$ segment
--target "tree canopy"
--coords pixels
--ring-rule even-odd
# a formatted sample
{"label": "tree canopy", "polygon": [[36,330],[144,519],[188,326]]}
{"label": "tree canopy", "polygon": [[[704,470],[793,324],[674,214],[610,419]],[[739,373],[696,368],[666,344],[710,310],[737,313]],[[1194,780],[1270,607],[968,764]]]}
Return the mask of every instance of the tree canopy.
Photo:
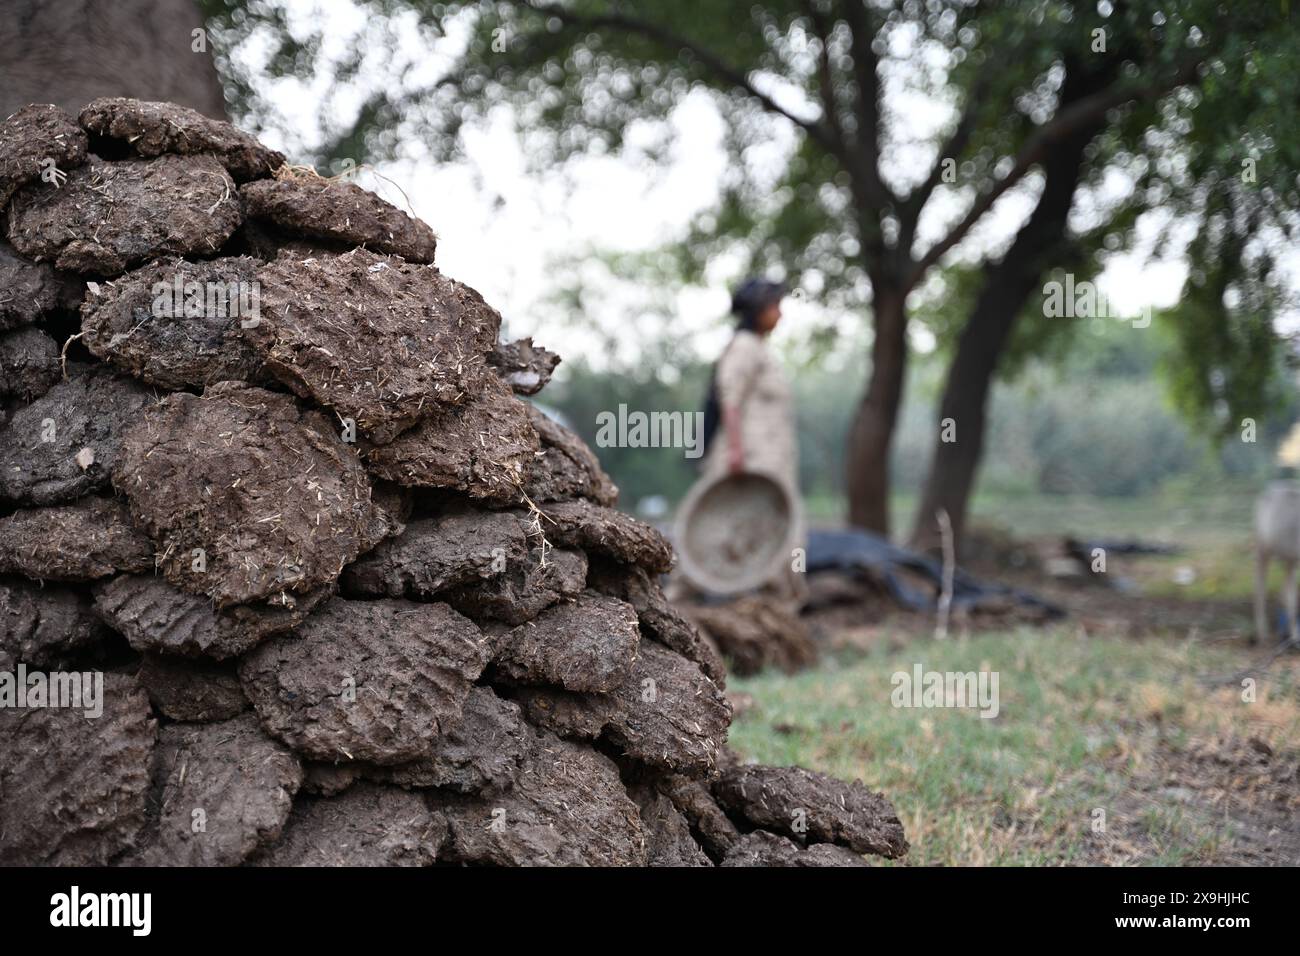
{"label": "tree canopy", "polygon": [[[714,207],[700,216],[674,252],[686,280],[721,250],[741,250],[750,270],[783,272],[833,312],[853,309],[870,318],[872,376],[852,433],[850,495],[866,502],[851,515],[862,524],[881,522],[891,433],[902,397],[909,321],[922,321],[952,348],[1013,238],[989,225],[1000,199],[1041,202],[1048,160],[1065,148],[1078,149],[1082,166],[1050,243],[1035,237],[1035,267],[1094,276],[1109,254],[1133,247],[1145,221],[1156,254],[1185,253],[1190,271],[1180,302],[1161,316],[1182,345],[1167,371],[1180,407],[1196,420],[1223,429],[1250,410],[1261,415],[1276,380],[1279,309],[1292,308],[1276,250],[1295,238],[1300,151],[1291,81],[1300,62],[1296,14],[1284,0],[1239,5],[1218,0],[1103,0],[1096,4],[943,0],[658,0],[653,5],[597,0],[434,3],[423,0],[358,0],[366,15],[350,46],[341,50],[321,22],[294,19],[272,0],[204,0],[237,112],[256,123],[274,122],[274,101],[256,77],[319,76],[317,139],[308,145],[321,163],[400,155],[414,144],[440,158],[457,154],[461,131],[507,106],[533,162],[544,168],[581,154],[619,150],[631,129],[663,120],[690,95],[705,92],[726,121],[729,161]],[[1026,320],[1013,323],[995,366],[1004,372],[1045,349],[1067,350],[1072,323],[1043,315],[1041,298],[1022,296],[1011,305]]]}

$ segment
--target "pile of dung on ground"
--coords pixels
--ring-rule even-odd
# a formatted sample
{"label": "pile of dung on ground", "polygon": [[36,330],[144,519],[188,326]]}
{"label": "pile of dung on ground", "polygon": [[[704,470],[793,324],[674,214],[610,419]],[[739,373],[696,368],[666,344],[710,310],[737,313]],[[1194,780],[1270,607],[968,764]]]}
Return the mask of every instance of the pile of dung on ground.
{"label": "pile of dung on ground", "polygon": [[434,232],[368,191],[294,167],[241,131],[175,106],[116,99],[93,102],[76,120],[51,106],[29,106],[0,124],[0,617],[0,864],[138,864],[861,865],[865,853],[897,858],[908,849],[899,820],[884,796],[813,772],[740,765],[724,746],[730,718],[720,662],[657,586],[674,557],[659,533],[613,509],[618,493],[583,442],[519,398],[543,387],[559,359],[528,341],[499,343],[500,317],[479,295],[434,267]]}
{"label": "pile of dung on ground", "polygon": [[680,604],[680,608],[711,642],[724,659],[730,672],[745,677],[775,666],[790,675],[817,663],[819,650],[807,625],[800,617],[796,606],[788,600],[765,594],[751,594],[726,602],[711,604]]}

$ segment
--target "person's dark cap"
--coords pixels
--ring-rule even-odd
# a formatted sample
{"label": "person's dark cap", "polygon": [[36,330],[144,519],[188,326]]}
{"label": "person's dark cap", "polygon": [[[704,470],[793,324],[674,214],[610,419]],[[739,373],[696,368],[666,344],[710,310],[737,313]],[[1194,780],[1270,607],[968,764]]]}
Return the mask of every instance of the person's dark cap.
{"label": "person's dark cap", "polygon": [[736,288],[733,294],[731,308],[733,314],[747,314],[756,312],[787,295],[787,286],[781,282],[775,282],[760,278],[748,278]]}

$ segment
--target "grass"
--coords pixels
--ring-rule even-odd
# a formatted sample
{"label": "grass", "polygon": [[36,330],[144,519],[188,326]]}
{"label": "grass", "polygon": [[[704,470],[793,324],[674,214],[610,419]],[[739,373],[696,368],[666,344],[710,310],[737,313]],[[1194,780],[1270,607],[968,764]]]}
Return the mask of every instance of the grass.
{"label": "grass", "polygon": [[[1015,494],[977,493],[971,504],[972,520],[1006,528],[1021,538],[1068,534],[1098,537],[1131,537],[1172,541],[1248,533],[1258,482],[1241,482],[1200,490],[1170,487],[1158,494],[1127,498],[1033,493]],[[836,524],[843,521],[847,509],[843,498],[832,496],[808,496],[804,503],[809,520],[815,524]],[[890,515],[895,537],[905,536],[912,526],[918,499],[914,492],[899,491],[890,497]]]}
{"label": "grass", "polygon": [[[775,673],[730,681],[731,690],[751,694],[755,705],[737,718],[730,733],[733,746],[746,756],[768,764],[799,764],[851,779],[859,778],[892,798],[912,844],[907,864],[1014,865],[1126,862],[1167,865],[1221,861],[1233,834],[1220,819],[1162,795],[1161,761],[1198,741],[1253,737],[1281,750],[1300,730],[1300,670],[1291,659],[1279,662],[1260,683],[1255,703],[1246,703],[1235,684],[1209,689],[1197,677],[1235,673],[1244,663],[1240,647],[1182,641],[1087,637],[1068,625],[1053,628],[983,634],[952,641],[916,640],[902,647],[880,648],[856,659],[830,658],[814,669],[792,676]],[[986,720],[970,709],[891,707],[891,674],[910,671],[917,661],[928,671],[997,671],[1001,713]],[[1098,810],[1106,812],[1106,832],[1093,831]]]}
{"label": "grass", "polygon": [[[977,494],[971,505],[971,525],[1001,528],[1020,539],[1073,536],[1096,539],[1138,540],[1178,546],[1178,554],[1144,560],[1132,577],[1145,593],[1158,596],[1216,599],[1248,598],[1253,592],[1252,512],[1258,484],[1247,482],[1198,491],[1172,487],[1158,494],[1135,498],[1104,498],[1095,496],[1030,494],[1016,495]],[[843,521],[846,506],[841,498],[814,497],[805,501],[809,522],[815,526],[833,526]],[[898,493],[891,498],[891,519],[895,539],[904,539],[914,517],[916,494]],[[1274,568],[1271,579],[1274,594],[1282,583],[1281,570]]]}

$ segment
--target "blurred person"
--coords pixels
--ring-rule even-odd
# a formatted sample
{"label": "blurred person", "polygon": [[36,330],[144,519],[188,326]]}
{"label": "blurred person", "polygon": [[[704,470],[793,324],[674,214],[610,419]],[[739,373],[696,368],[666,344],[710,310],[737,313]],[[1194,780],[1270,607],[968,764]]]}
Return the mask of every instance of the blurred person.
{"label": "blurred person", "polygon": [[[797,532],[793,539],[803,546],[802,510],[798,482],[798,451],[792,390],[779,360],[768,347],[767,339],[782,318],[781,304],[788,291],[784,284],[752,277],[741,284],[733,294],[731,311],[737,318],[735,333],[715,365],[704,412],[703,435],[705,454],[701,467],[703,482],[728,474],[759,473],[776,480],[788,495]],[[765,587],[783,597],[801,601],[807,591],[804,580],[786,561],[785,570]]]}

